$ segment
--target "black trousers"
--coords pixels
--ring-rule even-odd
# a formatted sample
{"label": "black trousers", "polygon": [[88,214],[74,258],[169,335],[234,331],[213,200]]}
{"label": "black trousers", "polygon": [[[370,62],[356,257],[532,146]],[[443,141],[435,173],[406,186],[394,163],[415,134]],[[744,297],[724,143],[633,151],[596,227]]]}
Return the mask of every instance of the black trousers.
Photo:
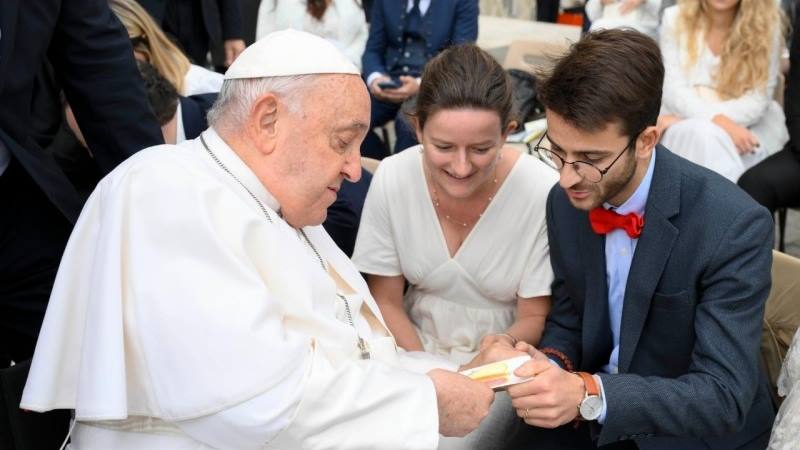
{"label": "black trousers", "polygon": [[800,157],[795,152],[790,143],[787,147],[751,168],[740,177],[738,184],[758,202],[764,206],[773,214],[777,208],[788,207],[800,207]]}
{"label": "black trousers", "polygon": [[590,423],[584,422],[579,423],[577,427],[570,423],[554,429],[547,429],[530,426],[526,424],[520,419],[514,432],[507,450],[527,449],[534,450],[634,450],[639,449],[634,441],[630,440],[617,442],[601,447],[597,447],[591,436]]}
{"label": "black trousers", "polygon": [[36,342],[60,260],[71,230],[72,225],[51,202],[18,162],[12,157],[10,164],[0,178],[0,368],[8,367],[10,360],[21,361],[31,358]]}

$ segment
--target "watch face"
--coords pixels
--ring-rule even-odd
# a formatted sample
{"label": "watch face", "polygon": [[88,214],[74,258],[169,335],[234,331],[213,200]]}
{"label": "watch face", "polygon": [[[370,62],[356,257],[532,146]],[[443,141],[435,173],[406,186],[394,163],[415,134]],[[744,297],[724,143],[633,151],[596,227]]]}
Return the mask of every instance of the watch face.
{"label": "watch face", "polygon": [[600,415],[602,408],[603,403],[599,396],[588,396],[581,402],[579,411],[582,418],[586,420],[596,420]]}

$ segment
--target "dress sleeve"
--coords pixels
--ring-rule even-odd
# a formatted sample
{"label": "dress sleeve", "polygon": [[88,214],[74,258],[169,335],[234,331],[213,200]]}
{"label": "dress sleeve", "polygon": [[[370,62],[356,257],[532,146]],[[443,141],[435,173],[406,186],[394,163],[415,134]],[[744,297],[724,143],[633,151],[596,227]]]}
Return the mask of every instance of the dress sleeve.
{"label": "dress sleeve", "polygon": [[667,8],[664,12],[660,33],[659,44],[661,49],[665,71],[665,76],[662,99],[662,113],[674,114],[682,118],[712,118],[714,114],[707,102],[698,97],[692,88],[682,60],[684,50],[681,45],[681,40],[677,33],[677,23],[679,10],[677,5]]}
{"label": "dress sleeve", "polygon": [[397,250],[397,241],[394,230],[399,224],[393,222],[393,218],[390,212],[390,202],[388,185],[392,174],[391,167],[384,163],[379,166],[375,174],[366,197],[352,260],[360,272],[384,276],[395,276],[403,274]]}
{"label": "dress sleeve", "polygon": [[347,22],[349,26],[354,27],[355,31],[346,33],[351,39],[347,42],[343,42],[345,49],[344,51],[350,60],[360,69],[362,64],[361,59],[365,49],[368,35],[368,31],[364,13],[359,7],[351,11],[358,17],[351,17],[346,19],[342,16],[341,20]]}
{"label": "dress sleeve", "polygon": [[268,34],[276,30],[276,10],[277,6],[274,0],[266,0],[261,2],[258,9],[258,13],[256,29],[256,41],[262,38]]}

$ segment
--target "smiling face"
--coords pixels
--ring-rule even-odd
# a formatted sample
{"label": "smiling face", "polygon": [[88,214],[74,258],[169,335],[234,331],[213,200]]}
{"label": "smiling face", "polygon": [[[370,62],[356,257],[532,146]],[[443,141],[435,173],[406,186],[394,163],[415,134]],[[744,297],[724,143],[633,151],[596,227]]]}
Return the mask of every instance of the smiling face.
{"label": "smiling face", "polygon": [[505,142],[506,132],[502,128],[500,118],[496,111],[466,108],[464,109],[442,109],[429,116],[422,130],[417,131],[418,140],[423,144],[423,161],[433,184],[439,193],[457,199],[469,199],[492,179],[498,159],[499,152]]}
{"label": "smiling face", "polygon": [[[556,113],[548,110],[546,114],[548,128],[547,133],[551,143],[551,151],[568,162],[581,161],[589,162],[601,170],[607,168],[622,151],[623,153],[620,157],[598,183],[588,181],[579,175],[571,164],[566,164],[560,171],[559,185],[565,190],[572,205],[580,210],[590,210],[600,206],[605,202],[618,206],[630,197],[638,185],[642,176],[637,177],[637,166],[647,167],[651,155],[647,151],[645,160],[638,157],[636,148],[622,150],[630,142],[630,138],[622,133],[618,123],[613,122],[599,132],[586,132],[573,126]],[[633,146],[641,146],[637,141]],[[639,173],[643,173],[640,167]]]}
{"label": "smiling face", "polygon": [[270,189],[280,203],[284,218],[295,227],[321,224],[327,216],[327,208],[335,201],[343,180],[356,181],[361,177],[360,145],[366,134],[370,118],[370,100],[363,82],[356,75],[327,75],[317,77],[313,85],[303,92],[302,99],[288,98],[288,102],[300,102],[299,107],[294,110],[284,107],[279,113],[277,124],[276,149],[278,186]]}

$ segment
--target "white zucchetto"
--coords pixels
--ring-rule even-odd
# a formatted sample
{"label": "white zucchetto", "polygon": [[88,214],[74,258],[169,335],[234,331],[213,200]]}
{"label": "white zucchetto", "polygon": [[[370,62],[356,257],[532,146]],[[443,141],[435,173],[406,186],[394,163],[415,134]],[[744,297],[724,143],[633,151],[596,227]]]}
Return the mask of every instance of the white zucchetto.
{"label": "white zucchetto", "polygon": [[360,75],[360,71],[334,44],[325,39],[309,33],[292,29],[287,29],[271,33],[248,47],[240,54],[229,68],[224,76],[225,80],[318,74],[349,74]]}

